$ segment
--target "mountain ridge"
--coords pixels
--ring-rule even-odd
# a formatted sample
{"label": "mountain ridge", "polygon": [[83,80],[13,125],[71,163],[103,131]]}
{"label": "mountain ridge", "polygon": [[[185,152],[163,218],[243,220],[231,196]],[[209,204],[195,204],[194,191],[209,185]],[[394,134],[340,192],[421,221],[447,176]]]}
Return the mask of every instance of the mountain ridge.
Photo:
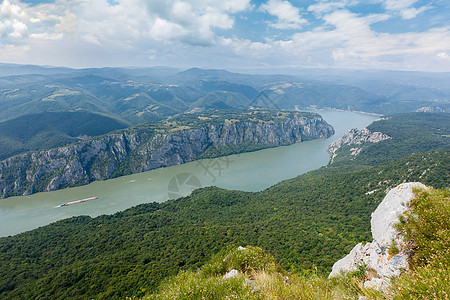
{"label": "mountain ridge", "polygon": [[[107,114],[115,118],[135,124],[151,121],[158,121],[177,114],[199,109],[220,108],[234,92],[236,101],[228,102],[228,106],[234,109],[246,107],[255,101],[258,94],[264,92],[279,109],[305,109],[313,107],[363,111],[383,114],[415,111],[424,107],[438,107],[444,111],[450,111],[450,90],[446,89],[444,83],[449,74],[404,74],[404,80],[396,80],[386,81],[383,75],[392,77],[389,72],[364,73],[360,76],[362,81],[352,81],[347,77],[342,79],[339,72],[323,78],[316,72],[299,72],[299,76],[285,75],[258,75],[234,73],[224,70],[207,70],[195,68],[179,72],[175,69],[153,68],[135,68],[64,69],[62,73],[48,73],[49,69],[44,67],[40,73],[1,76],[1,65],[0,68],[0,121],[26,114],[47,111],[63,111],[80,109]],[[155,101],[142,101],[130,104],[130,97],[138,94],[147,94]],[[217,99],[203,100],[211,93],[215,93]],[[124,106],[128,107],[125,111],[118,109]],[[8,75],[7,71],[3,71],[3,75]],[[257,105],[264,106],[262,102]]]}

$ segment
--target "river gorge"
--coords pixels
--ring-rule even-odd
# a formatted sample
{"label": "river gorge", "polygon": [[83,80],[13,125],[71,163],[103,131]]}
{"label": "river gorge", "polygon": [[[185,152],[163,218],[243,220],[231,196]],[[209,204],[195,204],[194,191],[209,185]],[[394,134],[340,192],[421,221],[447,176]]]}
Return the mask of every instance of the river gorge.
{"label": "river gorge", "polygon": [[[193,189],[213,185],[228,189],[236,189],[248,191],[259,191],[269,187],[280,181],[294,177],[327,164],[331,156],[325,148],[350,128],[363,128],[377,118],[377,116],[352,112],[334,111],[318,111],[326,121],[334,127],[336,134],[329,138],[304,142],[291,145],[211,159],[204,159],[164,168],[160,168],[145,172],[102,181],[96,181],[88,185],[49,192],[17,197],[12,197],[0,200],[0,236],[12,235],[39,227],[61,219],[79,215],[88,215],[92,217],[104,214],[111,214],[139,204],[151,202],[161,202],[189,194]],[[58,207],[61,203],[97,196],[96,200],[64,207]]]}

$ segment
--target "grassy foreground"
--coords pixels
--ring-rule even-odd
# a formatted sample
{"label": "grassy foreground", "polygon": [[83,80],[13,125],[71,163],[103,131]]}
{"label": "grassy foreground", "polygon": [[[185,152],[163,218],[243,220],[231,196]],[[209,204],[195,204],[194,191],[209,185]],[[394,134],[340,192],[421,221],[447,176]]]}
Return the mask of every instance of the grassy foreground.
{"label": "grassy foreground", "polygon": [[[143,299],[357,299],[362,296],[366,299],[448,299],[450,294],[450,189],[435,190],[431,189],[427,191],[416,191],[417,195],[410,203],[412,209],[399,220],[398,229],[403,235],[411,253],[410,264],[410,271],[392,280],[390,289],[383,291],[365,289],[363,285],[366,274],[363,266],[356,271],[329,279],[314,272],[298,274],[286,271],[276,264],[275,259],[260,248],[251,246],[227,249],[217,254],[197,271],[183,271],[162,283],[156,293],[148,295]],[[230,271],[234,272],[235,276],[226,278]]]}

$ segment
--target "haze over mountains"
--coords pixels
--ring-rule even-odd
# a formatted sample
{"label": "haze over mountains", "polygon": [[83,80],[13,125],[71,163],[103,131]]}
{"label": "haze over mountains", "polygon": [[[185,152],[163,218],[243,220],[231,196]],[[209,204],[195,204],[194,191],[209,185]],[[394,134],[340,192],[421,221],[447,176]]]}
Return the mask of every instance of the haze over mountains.
{"label": "haze over mountains", "polygon": [[388,71],[317,70],[307,69],[297,71],[297,75],[254,75],[228,72],[224,70],[206,70],[194,68],[183,71],[172,68],[161,67],[149,68],[114,68],[80,69],[7,64],[0,64],[0,120],[6,120],[30,113],[53,112],[80,110],[103,114],[129,124],[160,120],[170,116],[194,110],[215,109],[242,109],[252,107],[295,109],[327,108],[362,111],[384,114],[415,111],[424,107],[429,110],[448,111],[450,106],[450,89],[447,84],[450,79],[450,73],[435,73]]}

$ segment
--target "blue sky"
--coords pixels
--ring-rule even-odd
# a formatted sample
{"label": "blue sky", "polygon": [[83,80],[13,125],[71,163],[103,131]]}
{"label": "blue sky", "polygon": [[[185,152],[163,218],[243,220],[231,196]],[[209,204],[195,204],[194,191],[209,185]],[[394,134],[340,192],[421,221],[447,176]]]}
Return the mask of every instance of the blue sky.
{"label": "blue sky", "polygon": [[0,62],[79,67],[123,66],[172,66],[182,68],[194,67],[248,70],[290,69],[307,67],[318,68],[385,69],[433,71],[450,71],[450,0],[423,1],[419,0],[257,0],[108,0],[2,0],[0,7]]}

